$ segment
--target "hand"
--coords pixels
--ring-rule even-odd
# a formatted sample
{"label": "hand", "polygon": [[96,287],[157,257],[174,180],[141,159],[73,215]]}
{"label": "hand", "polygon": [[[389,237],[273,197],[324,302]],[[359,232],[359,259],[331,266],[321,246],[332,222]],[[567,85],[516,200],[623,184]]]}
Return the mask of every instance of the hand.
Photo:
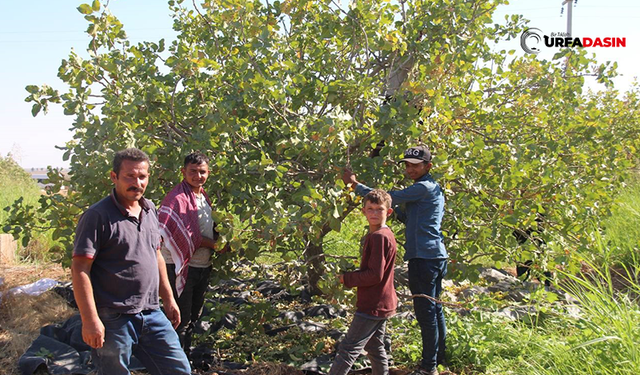
{"label": "hand", "polygon": [[224,254],[231,251],[231,248],[229,243],[226,243],[224,247],[221,250],[217,251],[217,253],[222,254]]}
{"label": "hand", "polygon": [[356,176],[350,169],[346,168],[343,169],[342,179],[345,184],[348,185],[350,184],[354,186],[358,184],[358,181],[356,180]]}
{"label": "hand", "polygon": [[169,301],[163,301],[165,302],[164,306],[165,312],[173,327],[175,329],[180,325],[181,319],[179,307],[173,298]]}
{"label": "hand", "polygon": [[202,238],[201,245],[199,246],[207,247],[213,250],[214,252],[216,249],[216,241],[213,240],[213,239],[206,237],[203,236]]}
{"label": "hand", "polygon": [[103,346],[105,337],[105,329],[103,324],[97,316],[93,321],[87,323],[83,322],[82,327],[82,337],[85,343],[91,347],[95,349],[101,348]]}

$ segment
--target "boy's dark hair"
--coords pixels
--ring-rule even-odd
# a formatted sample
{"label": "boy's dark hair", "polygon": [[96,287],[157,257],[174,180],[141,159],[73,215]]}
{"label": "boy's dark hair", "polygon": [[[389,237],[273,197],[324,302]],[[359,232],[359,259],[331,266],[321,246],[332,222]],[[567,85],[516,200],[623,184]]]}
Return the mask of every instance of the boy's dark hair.
{"label": "boy's dark hair", "polygon": [[197,152],[193,152],[191,153],[185,157],[183,166],[186,167],[190,164],[194,164],[199,165],[203,163],[208,164],[209,164],[209,158],[205,155],[203,153]]}
{"label": "boy's dark hair", "polygon": [[375,189],[366,194],[363,200],[363,207],[365,207],[367,202],[370,202],[376,204],[384,205],[387,209],[391,208],[392,200],[391,196],[385,191],[381,189]]}
{"label": "boy's dark hair", "polygon": [[146,153],[136,148],[128,148],[117,152],[116,153],[113,160],[113,170],[118,176],[123,161],[126,160],[137,162],[145,161],[150,165],[150,159]]}

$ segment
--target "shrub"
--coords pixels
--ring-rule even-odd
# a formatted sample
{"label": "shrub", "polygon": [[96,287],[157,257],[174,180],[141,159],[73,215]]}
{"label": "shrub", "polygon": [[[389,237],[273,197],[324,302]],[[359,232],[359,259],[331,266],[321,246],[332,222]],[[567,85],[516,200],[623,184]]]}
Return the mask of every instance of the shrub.
{"label": "shrub", "polygon": [[40,195],[40,190],[36,183],[26,171],[22,168],[9,156],[5,157],[0,157],[0,208],[3,208],[0,212],[0,232],[7,233],[1,228],[5,225],[5,221],[8,217],[8,213],[4,208],[13,204],[15,200],[21,197],[28,203],[35,204],[38,202]]}

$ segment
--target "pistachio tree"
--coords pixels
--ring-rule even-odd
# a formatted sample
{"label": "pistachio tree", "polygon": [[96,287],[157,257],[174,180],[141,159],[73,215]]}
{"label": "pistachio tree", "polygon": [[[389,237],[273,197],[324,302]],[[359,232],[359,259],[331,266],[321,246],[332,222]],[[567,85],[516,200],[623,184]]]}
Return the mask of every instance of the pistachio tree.
{"label": "pistachio tree", "polygon": [[77,213],[109,192],[109,162],[116,151],[132,145],[145,150],[152,158],[152,180],[146,194],[158,202],[178,180],[182,157],[192,149],[210,153],[212,174],[207,189],[214,196],[216,220],[221,224],[222,239],[250,260],[265,251],[279,252],[286,261],[298,256],[308,264],[310,284],[315,288],[325,260],[322,243],[328,232],[340,230],[341,223],[358,202],[339,178],[341,167],[350,166],[369,185],[395,189],[407,184],[396,161],[406,147],[425,142],[434,152],[434,174],[446,192],[445,238],[454,264],[469,266],[480,260],[511,261],[524,249],[516,246],[513,230],[545,226],[527,233],[546,241],[529,241],[524,251],[537,252],[542,245],[557,244],[564,250],[546,254],[544,263],[568,263],[571,252],[590,243],[585,233],[585,224],[602,213],[632,162],[637,142],[638,90],[622,95],[610,88],[596,94],[583,91],[584,77],[593,76],[605,85],[615,73],[615,64],[598,65],[580,49],[566,49],[550,62],[497,49],[495,42],[516,37],[525,23],[520,16],[509,17],[500,24],[493,23],[492,13],[503,0],[360,0],[351,2],[307,0],[266,1],[212,0],[187,5],[180,0],[168,1],[177,38],[169,44],[165,40],[131,43],[120,21],[97,1],[77,7],[89,24],[87,56],[72,52],[61,64],[58,76],[69,88],[63,92],[47,86],[27,86],[34,115],[60,104],[73,120],[74,137],[64,147],[71,166],[71,188],[66,196],[52,195],[42,198],[58,228],[57,235],[69,243]]}

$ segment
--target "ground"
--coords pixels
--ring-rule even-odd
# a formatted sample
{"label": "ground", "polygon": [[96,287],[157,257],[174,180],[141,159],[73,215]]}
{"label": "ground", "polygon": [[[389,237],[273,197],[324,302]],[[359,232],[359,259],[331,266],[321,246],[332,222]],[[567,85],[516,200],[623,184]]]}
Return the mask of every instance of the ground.
{"label": "ground", "polygon": [[[66,301],[54,292],[50,291],[36,297],[23,295],[5,296],[0,304],[0,368],[7,372],[1,372],[6,375],[20,375],[17,365],[18,360],[38,335],[40,328],[47,325],[64,321],[77,312],[67,305]],[[0,286],[0,292],[4,293],[11,288],[31,283],[43,278],[49,278],[61,281],[70,281],[70,269],[64,269],[58,264],[36,264],[34,265],[0,265],[0,274],[3,280]],[[254,363],[248,369],[240,371],[222,370],[209,370],[206,375],[303,375],[302,371],[285,365],[273,363]],[[405,375],[408,371],[394,370],[391,375]],[[358,372],[359,375],[367,372]]]}
{"label": "ground", "polygon": [[[48,292],[36,297],[23,295],[9,296],[3,296],[0,306],[0,369],[4,370],[6,375],[15,375],[19,374],[17,366],[18,360],[38,335],[40,328],[46,325],[63,321],[76,313],[62,297],[52,292]],[[70,274],[68,269],[64,269],[58,264],[37,265],[0,265],[0,274],[3,281],[0,285],[0,292],[4,293],[14,287],[31,283],[43,278],[49,278],[61,281],[70,281]]]}

